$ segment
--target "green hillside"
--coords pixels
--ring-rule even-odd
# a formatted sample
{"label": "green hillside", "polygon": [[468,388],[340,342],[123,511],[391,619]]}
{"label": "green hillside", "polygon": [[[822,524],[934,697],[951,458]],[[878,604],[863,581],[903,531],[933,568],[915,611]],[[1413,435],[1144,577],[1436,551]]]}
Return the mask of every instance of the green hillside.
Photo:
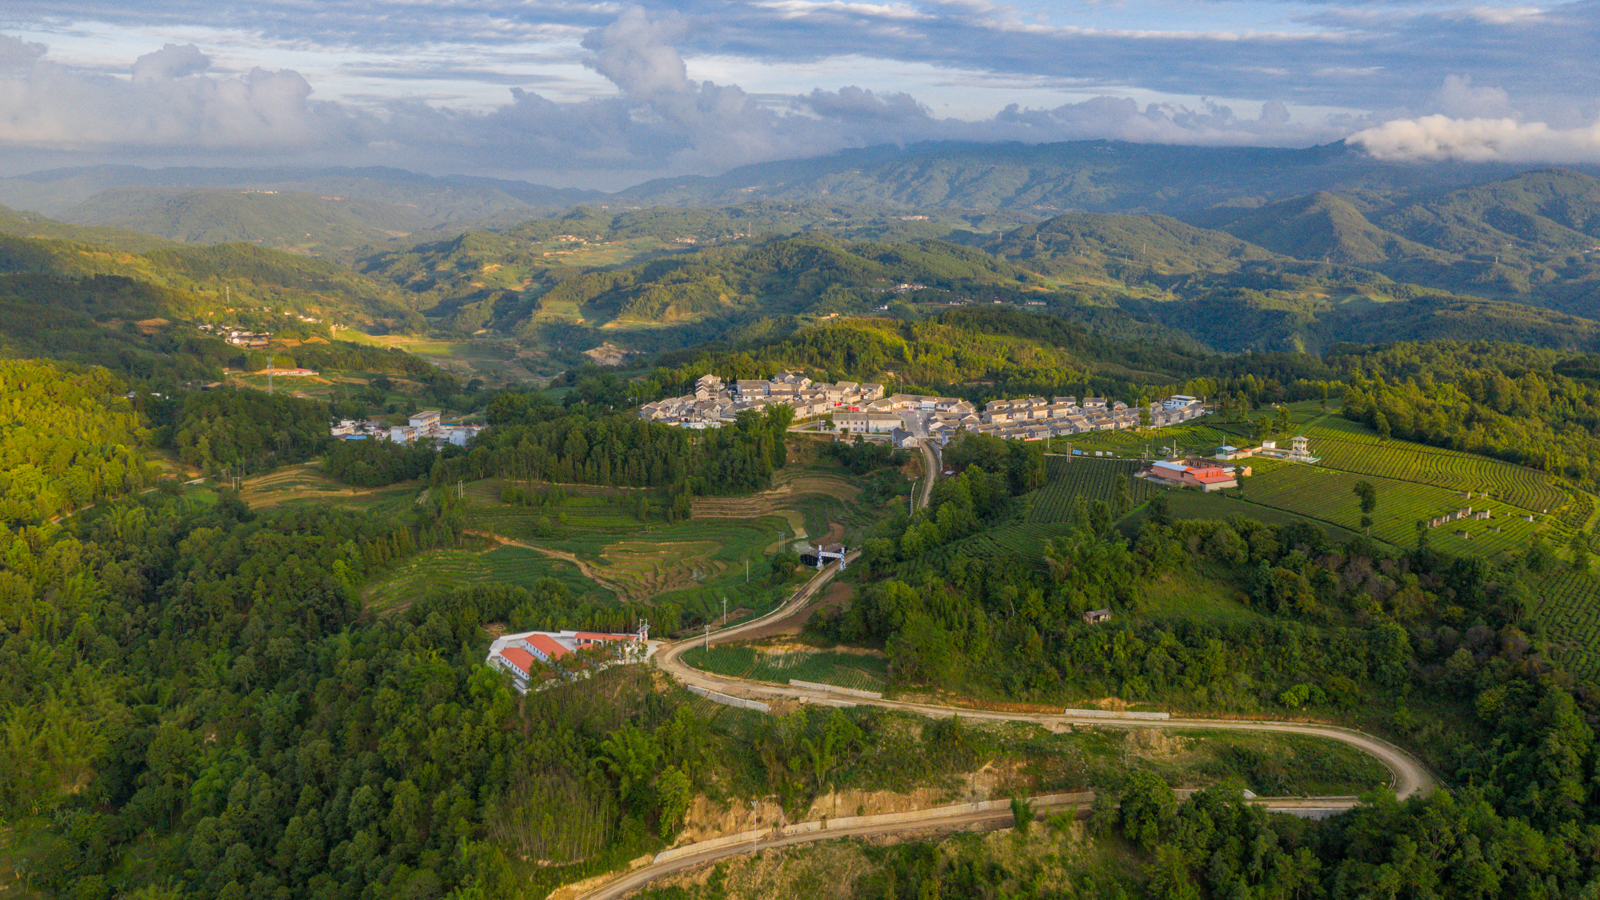
{"label": "green hillside", "polygon": [[1308,196],[1277,202],[1247,213],[1224,226],[1223,230],[1237,237],[1286,256],[1360,266],[1380,265],[1406,259],[1441,260],[1447,257],[1439,251],[1388,232],[1370,223],[1353,205],[1328,192],[1320,191]]}
{"label": "green hillside", "polygon": [[388,167],[277,168],[204,168],[190,167],[155,169],[106,165],[49,170],[0,179],[0,203],[58,216],[99,194],[116,189],[246,189],[291,191],[321,196],[330,195],[397,205],[416,212],[435,224],[512,215],[527,217],[605,197],[598,191],[555,189],[525,182],[465,176],[438,177]]}
{"label": "green hillside", "polygon": [[1378,161],[1340,143],[1304,149],[1193,147],[1097,140],[1043,144],[938,142],[844,151],[826,157],[756,164],[711,177],[694,176],[656,180],[613,194],[614,202],[696,206],[731,205],[755,199],[834,202],[916,208],[1005,209],[1049,215],[1072,211],[1186,214],[1220,206],[1248,208],[1321,190],[1368,196],[1380,204],[1424,190],[1453,187],[1516,174],[1517,168],[1505,164],[1393,163]]}
{"label": "green hillside", "polygon": [[0,234],[29,238],[62,240],[94,245],[130,253],[138,253],[170,245],[168,240],[141,232],[101,226],[86,226],[69,224],[34,212],[18,211],[0,205]]}
{"label": "green hillside", "polygon": [[200,243],[245,242],[315,254],[326,254],[359,245],[385,241],[429,227],[433,222],[415,211],[384,202],[334,196],[241,189],[184,189],[120,188],[98,194],[61,215],[72,223],[140,231],[177,241]]}
{"label": "green hillside", "polygon": [[1021,268],[1061,277],[1121,274],[1134,269],[1164,276],[1237,271],[1244,262],[1273,260],[1274,253],[1221,232],[1198,228],[1163,215],[1128,216],[1076,213],[1057,217],[1036,225],[1021,226],[984,245],[989,251]]}
{"label": "green hillside", "polygon": [[1564,169],[1541,169],[1501,181],[1477,185],[1406,203],[1376,215],[1376,221],[1387,229],[1436,248],[1463,255],[1503,255],[1508,249],[1537,256],[1560,252],[1582,252],[1592,249],[1600,238],[1600,180]]}
{"label": "green hillside", "polygon": [[1231,234],[1296,259],[1364,267],[1394,279],[1454,292],[1545,306],[1590,318],[1600,313],[1594,298],[1600,283],[1600,255],[1593,251],[1600,242],[1600,181],[1572,170],[1544,169],[1496,181],[1372,205],[1324,191],[1271,204],[1247,212],[1211,210],[1189,217],[1198,224],[1215,224]]}

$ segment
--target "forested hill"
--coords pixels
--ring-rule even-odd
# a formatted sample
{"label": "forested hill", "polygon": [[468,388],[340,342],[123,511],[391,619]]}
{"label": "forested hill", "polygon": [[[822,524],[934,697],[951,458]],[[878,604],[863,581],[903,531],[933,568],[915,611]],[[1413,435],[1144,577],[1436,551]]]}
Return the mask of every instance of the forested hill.
{"label": "forested hill", "polygon": [[179,168],[151,169],[129,166],[92,166],[42,171],[0,180],[0,203],[58,217],[74,207],[91,208],[90,199],[109,191],[193,189],[242,189],[290,191],[319,196],[335,196],[403,207],[426,218],[430,224],[495,217],[510,214],[535,215],[601,199],[606,195],[596,191],[550,188],[525,182],[465,176],[433,176],[386,167],[301,169]]}
{"label": "forested hill", "polygon": [[1600,180],[1569,169],[1542,169],[1500,180],[1376,204],[1320,192],[1242,213],[1211,209],[1190,219],[1219,225],[1224,231],[1284,255],[1306,260],[1356,265],[1404,281],[1491,298],[1517,300],[1591,317],[1600,313],[1595,297],[1600,277]]}
{"label": "forested hill", "polygon": [[687,177],[650,182],[615,194],[614,201],[662,205],[725,205],[759,199],[795,201],[817,200],[914,208],[1013,209],[1049,215],[1066,211],[1183,213],[1220,205],[1252,206],[1322,190],[1382,197],[1503,178],[1520,170],[1510,165],[1380,162],[1340,143],[1300,150],[1260,148],[1190,147],[1103,141],[1032,144],[928,143],[847,151],[822,158],[755,164],[712,177]]}
{"label": "forested hill", "polygon": [[[899,294],[929,291],[976,299],[1044,288],[1044,282],[977,249],[936,241],[898,243],[848,242],[821,233],[763,240],[752,245],[714,248],[614,270],[595,270],[564,280],[536,298],[537,310],[573,310],[593,325],[610,322],[659,323],[728,315],[737,312],[828,314],[886,305]],[[501,327],[518,327],[514,320]]]}

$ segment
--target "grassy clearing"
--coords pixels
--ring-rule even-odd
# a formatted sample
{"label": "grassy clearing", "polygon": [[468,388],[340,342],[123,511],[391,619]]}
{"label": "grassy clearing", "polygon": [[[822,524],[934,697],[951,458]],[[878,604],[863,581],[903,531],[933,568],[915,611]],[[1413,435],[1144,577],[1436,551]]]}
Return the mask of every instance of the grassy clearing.
{"label": "grassy clearing", "polygon": [[1136,611],[1139,616],[1153,620],[1179,620],[1224,626],[1248,624],[1263,619],[1260,615],[1234,599],[1235,588],[1228,582],[1212,579],[1193,572],[1179,572],[1167,576],[1144,589]]}

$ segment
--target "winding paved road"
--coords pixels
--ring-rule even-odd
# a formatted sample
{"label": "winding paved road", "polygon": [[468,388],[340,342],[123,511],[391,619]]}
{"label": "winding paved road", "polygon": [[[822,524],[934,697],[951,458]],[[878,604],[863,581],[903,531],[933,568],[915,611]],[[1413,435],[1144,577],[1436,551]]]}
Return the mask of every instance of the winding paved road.
{"label": "winding paved road", "polygon": [[[706,638],[697,638],[664,645],[653,655],[657,666],[684,684],[735,696],[764,700],[789,700],[826,705],[867,705],[907,711],[931,717],[961,716],[972,720],[1025,721],[1056,728],[1077,724],[1131,728],[1208,729],[1302,734],[1338,741],[1367,753],[1382,762],[1392,773],[1391,786],[1400,799],[1433,790],[1439,785],[1425,766],[1408,752],[1372,734],[1337,726],[1283,721],[1192,718],[1141,720],[983,710],[924,703],[859,697],[759,682],[694,669],[681,661],[683,652]],[[966,805],[934,813],[920,821],[873,824],[788,835],[768,840],[765,848],[846,836],[886,834],[911,831],[947,830],[1001,823],[1012,818],[1009,810],[974,811]],[[639,888],[655,878],[709,861],[746,852],[746,844],[711,841],[707,849],[644,866],[582,896],[584,900],[613,900]],[[804,584],[784,606],[756,619],[711,633],[711,640],[724,643],[775,620],[798,614],[838,572],[839,566],[829,565]],[[1270,808],[1327,813],[1350,808],[1357,801],[1348,797],[1277,799],[1259,801]],[[928,478],[917,500],[919,507],[928,504],[934,478]],[[922,447],[929,472],[937,472],[937,462],[929,448]],[[859,550],[846,554],[846,565],[859,557]]]}

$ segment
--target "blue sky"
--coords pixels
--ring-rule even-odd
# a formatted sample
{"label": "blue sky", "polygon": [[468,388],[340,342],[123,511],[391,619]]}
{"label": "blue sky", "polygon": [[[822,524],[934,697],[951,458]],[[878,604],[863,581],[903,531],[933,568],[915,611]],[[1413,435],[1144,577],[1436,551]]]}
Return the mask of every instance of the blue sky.
{"label": "blue sky", "polygon": [[378,164],[611,188],[660,175],[715,172],[740,164],[880,143],[937,139],[1044,141],[1101,138],[1178,143],[1304,146],[1348,138],[1382,156],[1600,162],[1600,0],[1526,4],[1320,0],[1314,2],[1119,0],[1049,3],[978,0],[762,0],[625,4],[559,0],[263,0],[237,5],[200,0],[7,0],[0,12],[0,168],[9,171],[106,161],[153,165]]}

